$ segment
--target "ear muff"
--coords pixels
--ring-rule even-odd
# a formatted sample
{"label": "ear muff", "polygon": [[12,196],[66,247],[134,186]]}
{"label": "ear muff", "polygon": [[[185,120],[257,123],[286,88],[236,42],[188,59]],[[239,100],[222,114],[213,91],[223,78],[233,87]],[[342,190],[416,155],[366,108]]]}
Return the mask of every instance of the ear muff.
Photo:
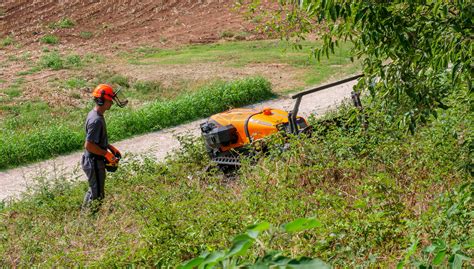
{"label": "ear muff", "polygon": [[103,106],[105,102],[104,96],[105,94],[105,90],[101,90],[101,96],[99,98],[95,98],[96,104],[99,106]]}

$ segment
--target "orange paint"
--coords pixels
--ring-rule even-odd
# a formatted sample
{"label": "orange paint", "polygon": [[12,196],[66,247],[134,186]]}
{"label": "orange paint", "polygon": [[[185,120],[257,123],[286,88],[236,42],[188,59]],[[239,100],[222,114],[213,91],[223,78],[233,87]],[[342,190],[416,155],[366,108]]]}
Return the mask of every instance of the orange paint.
{"label": "orange paint", "polygon": [[278,132],[277,124],[288,123],[288,112],[278,109],[266,108],[263,110],[239,108],[237,109],[233,109],[211,116],[211,119],[223,126],[226,126],[231,124],[237,129],[238,137],[238,141],[234,144],[227,146],[222,146],[220,151],[227,151],[231,149],[240,147],[250,143],[246,135],[244,126],[247,119],[252,115],[249,121],[248,126],[249,133],[253,141],[257,140]]}

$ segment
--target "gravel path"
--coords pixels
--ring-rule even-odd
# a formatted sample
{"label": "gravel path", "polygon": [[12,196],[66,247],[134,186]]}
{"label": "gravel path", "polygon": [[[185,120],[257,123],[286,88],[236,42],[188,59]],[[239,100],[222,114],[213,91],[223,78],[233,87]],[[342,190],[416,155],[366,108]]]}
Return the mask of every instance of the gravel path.
{"label": "gravel path", "polygon": [[[79,164],[82,153],[81,151],[30,165],[0,172],[0,200],[10,197],[17,197],[27,186],[33,182],[36,177],[55,178],[59,175],[64,175],[68,178],[77,178],[86,180]],[[154,156],[158,161],[164,159],[168,153],[180,146],[174,135],[188,133],[195,135],[200,135],[199,124],[205,120],[201,119],[196,121],[159,131],[135,137],[114,143],[115,146],[120,149],[122,153],[147,154]],[[304,97],[301,103],[299,114],[305,117],[312,113],[321,115],[341,102],[345,99],[350,97],[350,93],[356,82],[353,81],[348,83],[324,90]],[[294,104],[294,100],[289,98],[282,98],[268,101],[249,106],[258,108],[269,107],[284,109],[288,111],[292,109]],[[109,117],[113,117],[112,113]]]}

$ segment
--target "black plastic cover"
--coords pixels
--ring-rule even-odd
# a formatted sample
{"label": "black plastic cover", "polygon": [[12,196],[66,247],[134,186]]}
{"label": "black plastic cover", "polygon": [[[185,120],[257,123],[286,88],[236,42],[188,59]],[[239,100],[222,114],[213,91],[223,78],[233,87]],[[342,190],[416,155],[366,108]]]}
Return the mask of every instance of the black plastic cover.
{"label": "black plastic cover", "polygon": [[201,124],[202,135],[204,138],[207,146],[211,148],[218,148],[222,146],[227,146],[231,144],[236,143],[238,139],[237,133],[237,129],[233,125],[221,126],[216,125],[211,122]]}

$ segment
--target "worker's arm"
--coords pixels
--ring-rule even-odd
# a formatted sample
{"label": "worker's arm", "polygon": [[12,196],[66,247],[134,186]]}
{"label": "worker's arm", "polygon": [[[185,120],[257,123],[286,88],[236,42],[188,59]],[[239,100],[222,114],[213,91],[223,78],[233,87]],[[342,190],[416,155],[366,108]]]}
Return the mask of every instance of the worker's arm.
{"label": "worker's arm", "polygon": [[96,144],[95,143],[90,141],[86,141],[84,145],[85,149],[90,152],[97,155],[105,157],[109,163],[114,163],[118,161],[118,160],[115,156],[115,155],[108,151],[101,148]]}
{"label": "worker's arm", "polygon": [[99,147],[98,145],[91,141],[86,141],[84,145],[84,147],[87,151],[96,155],[103,156],[105,156],[107,152],[107,150],[105,150]]}

